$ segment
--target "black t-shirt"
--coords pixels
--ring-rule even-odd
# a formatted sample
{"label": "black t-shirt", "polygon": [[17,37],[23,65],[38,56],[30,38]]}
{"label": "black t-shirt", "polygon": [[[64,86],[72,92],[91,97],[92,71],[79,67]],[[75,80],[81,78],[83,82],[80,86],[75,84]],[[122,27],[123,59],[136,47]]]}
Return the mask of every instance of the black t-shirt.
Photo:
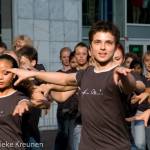
{"label": "black t-shirt", "polygon": [[[23,138],[24,142],[28,142],[30,137],[33,137],[36,141],[37,142],[39,143],[40,141],[40,134],[38,126],[39,121],[41,114],[41,110],[40,108],[36,108],[34,107],[30,109],[29,112],[24,114],[23,117],[22,122],[23,122],[22,126]],[[43,70],[44,72],[45,68],[43,64],[37,64],[35,68],[40,71]],[[33,79],[33,84],[35,85],[39,85],[43,83],[43,81],[35,79],[34,81]]]}
{"label": "black t-shirt", "polygon": [[125,118],[124,104],[123,101],[119,87],[115,85],[113,78],[113,69],[109,71],[100,73],[95,73],[93,67],[89,67],[84,71],[80,71],[78,72],[76,77],[78,84],[80,87],[80,94],[79,105],[82,119],[82,123],[83,127],[82,129],[81,140],[79,148],[81,150],[130,150],[130,145],[128,132],[126,127]]}
{"label": "black t-shirt", "polygon": [[[150,108],[150,103],[149,105],[148,101],[145,101],[140,104],[138,105],[137,103],[138,107],[137,109],[144,112],[146,110],[149,108]],[[148,87],[150,86],[150,82],[145,76],[141,75],[139,80],[143,82],[147,88]],[[136,104],[135,103],[135,105],[136,105]]]}
{"label": "black t-shirt", "polygon": [[46,71],[46,70],[43,64],[36,64],[35,68],[40,71],[42,71],[40,70]]}
{"label": "black t-shirt", "polygon": [[25,148],[19,147],[19,142],[22,143],[22,130],[21,132],[22,117],[18,116],[19,115],[13,116],[12,115],[14,109],[20,100],[25,99],[27,99],[27,97],[25,96],[20,92],[17,91],[11,94],[11,95],[0,97],[0,143],[8,143],[12,144],[12,147],[11,147],[8,145],[4,147],[2,148],[0,144],[0,150],[1,148],[4,149],[2,150],[9,149],[16,149],[20,150]]}
{"label": "black t-shirt", "polygon": [[[76,116],[78,109],[78,102],[77,95],[76,94],[72,95],[71,97],[69,97],[67,101],[63,102],[56,102],[58,103],[57,112],[57,118],[60,119],[58,118],[62,119],[60,118],[65,119],[72,119],[76,118]],[[58,72],[69,73],[75,73],[78,71],[75,69],[71,69],[65,72],[61,70],[56,71]]]}

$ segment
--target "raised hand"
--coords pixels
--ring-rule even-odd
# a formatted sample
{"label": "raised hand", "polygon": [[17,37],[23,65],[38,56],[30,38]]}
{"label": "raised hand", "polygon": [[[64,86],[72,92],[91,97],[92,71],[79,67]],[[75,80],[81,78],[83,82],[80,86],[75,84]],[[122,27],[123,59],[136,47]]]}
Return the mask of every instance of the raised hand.
{"label": "raised hand", "polygon": [[13,116],[17,115],[22,116],[24,112],[25,113],[27,111],[29,111],[29,107],[30,103],[29,100],[23,100],[19,102],[15,108],[13,112]]}
{"label": "raised hand", "polygon": [[150,109],[148,109],[141,114],[139,114],[129,118],[126,118],[126,121],[133,122],[131,121],[139,120],[143,120],[144,121],[144,125],[147,126],[148,121],[150,117]]}
{"label": "raised hand", "polygon": [[18,69],[14,68],[12,69],[8,69],[7,72],[11,72],[17,75],[18,77],[17,81],[14,83],[15,86],[21,82],[23,80],[34,76],[34,71],[30,71],[22,69]]}
{"label": "raised hand", "polygon": [[131,99],[131,103],[134,104],[138,102],[138,104],[140,104],[146,100],[148,100],[148,99],[150,95],[149,93],[145,92],[144,92],[139,95],[134,95]]}
{"label": "raised hand", "polygon": [[120,77],[127,76],[129,72],[130,73],[132,70],[133,69],[129,69],[124,67],[117,67],[114,72],[114,76],[113,76],[115,84],[117,85],[120,79]]}

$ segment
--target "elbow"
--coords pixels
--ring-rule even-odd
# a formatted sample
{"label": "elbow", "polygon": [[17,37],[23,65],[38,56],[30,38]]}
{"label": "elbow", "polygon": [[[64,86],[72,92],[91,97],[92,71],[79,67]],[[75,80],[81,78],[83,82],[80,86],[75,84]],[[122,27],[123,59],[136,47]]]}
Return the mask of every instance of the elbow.
{"label": "elbow", "polygon": [[138,95],[139,94],[145,91],[146,87],[144,83],[141,81],[136,81],[136,84],[135,91]]}

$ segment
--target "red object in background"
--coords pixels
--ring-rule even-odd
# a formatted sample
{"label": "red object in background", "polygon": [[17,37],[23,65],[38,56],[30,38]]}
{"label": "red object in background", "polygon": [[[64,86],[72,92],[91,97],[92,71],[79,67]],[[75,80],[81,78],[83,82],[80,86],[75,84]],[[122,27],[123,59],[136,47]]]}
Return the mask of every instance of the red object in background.
{"label": "red object in background", "polygon": [[133,6],[138,7],[142,7],[143,5],[143,0],[131,0]]}

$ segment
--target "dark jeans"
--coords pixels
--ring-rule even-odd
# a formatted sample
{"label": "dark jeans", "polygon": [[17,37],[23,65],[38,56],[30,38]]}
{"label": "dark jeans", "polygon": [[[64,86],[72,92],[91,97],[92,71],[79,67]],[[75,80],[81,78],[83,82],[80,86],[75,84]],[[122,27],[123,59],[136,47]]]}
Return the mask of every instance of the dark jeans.
{"label": "dark jeans", "polygon": [[56,136],[54,150],[67,150],[67,149],[69,146],[71,150],[73,139],[73,132],[75,124],[75,120],[73,119],[63,118],[63,117],[61,118],[57,118],[58,120],[58,132]]}
{"label": "dark jeans", "polygon": [[146,127],[146,138],[147,150],[150,150],[150,126]]}

